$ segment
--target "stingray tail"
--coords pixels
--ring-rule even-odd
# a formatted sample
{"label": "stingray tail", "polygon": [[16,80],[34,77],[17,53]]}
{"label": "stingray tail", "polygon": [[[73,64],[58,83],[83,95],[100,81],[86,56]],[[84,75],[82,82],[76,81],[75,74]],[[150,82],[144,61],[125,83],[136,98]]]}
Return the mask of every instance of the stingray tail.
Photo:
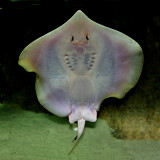
{"label": "stingray tail", "polygon": [[76,141],[74,145],[68,154],[69,156],[75,147],[77,143],[83,132],[85,125],[85,120],[84,119],[80,119],[79,121],[78,119],[78,135]]}

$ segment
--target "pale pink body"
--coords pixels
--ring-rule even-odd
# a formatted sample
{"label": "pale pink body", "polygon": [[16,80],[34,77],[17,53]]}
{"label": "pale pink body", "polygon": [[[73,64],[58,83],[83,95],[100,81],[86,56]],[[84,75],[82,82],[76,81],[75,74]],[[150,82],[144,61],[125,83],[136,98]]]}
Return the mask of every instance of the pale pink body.
{"label": "pale pink body", "polygon": [[59,28],[41,37],[26,47],[20,56],[19,64],[28,71],[32,72],[36,72],[37,76],[36,83],[36,91],[39,102],[49,111],[56,115],[63,117],[65,116],[69,116],[69,122],[73,123],[78,120],[78,133],[77,142],[82,133],[85,125],[85,121],[95,122],[97,118],[97,112],[99,109],[99,105],[104,98],[113,97],[121,98],[137,83],[142,69],[143,61],[143,56],[141,48],[134,40],[120,32],[103,26],[92,21],[81,11],[77,11],[72,18]]}

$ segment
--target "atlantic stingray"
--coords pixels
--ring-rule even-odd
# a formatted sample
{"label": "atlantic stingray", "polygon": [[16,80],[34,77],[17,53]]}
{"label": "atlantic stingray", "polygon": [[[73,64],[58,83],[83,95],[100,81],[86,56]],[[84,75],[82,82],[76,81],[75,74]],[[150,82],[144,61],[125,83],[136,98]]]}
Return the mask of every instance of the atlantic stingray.
{"label": "atlantic stingray", "polygon": [[138,43],[126,35],[120,32],[96,23],[90,19],[81,11],[77,11],[67,22],[58,28],[34,41],[24,49],[19,58],[19,64],[29,72],[34,72],[37,74],[36,81],[36,93],[39,101],[42,106],[55,115],[62,117],[69,116],[69,122],[72,123],[78,121],[78,135],[75,144],[77,143],[84,129],[85,121],[95,122],[97,118],[97,111],[99,110],[100,104],[105,98],[111,97],[122,98],[137,82],[141,74],[143,62],[143,57],[142,50]]}

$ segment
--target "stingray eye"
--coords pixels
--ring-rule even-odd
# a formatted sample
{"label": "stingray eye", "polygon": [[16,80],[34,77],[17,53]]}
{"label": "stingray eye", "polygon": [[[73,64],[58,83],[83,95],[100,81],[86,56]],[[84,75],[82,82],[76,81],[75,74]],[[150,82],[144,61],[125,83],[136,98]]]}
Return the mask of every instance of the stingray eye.
{"label": "stingray eye", "polygon": [[88,35],[86,35],[86,40],[89,40]]}
{"label": "stingray eye", "polygon": [[72,36],[71,41],[75,40],[74,39],[74,36]]}

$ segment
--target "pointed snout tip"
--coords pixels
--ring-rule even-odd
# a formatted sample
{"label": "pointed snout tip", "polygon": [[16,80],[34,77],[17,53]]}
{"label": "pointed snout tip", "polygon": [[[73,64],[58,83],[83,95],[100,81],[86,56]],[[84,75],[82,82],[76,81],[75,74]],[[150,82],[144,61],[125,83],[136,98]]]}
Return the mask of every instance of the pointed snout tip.
{"label": "pointed snout tip", "polygon": [[82,23],[83,24],[89,20],[89,18],[80,10],[79,10],[70,18],[72,19],[70,19],[72,23],[77,24],[78,24],[79,27]]}
{"label": "pointed snout tip", "polygon": [[78,10],[75,14],[76,17],[86,17],[86,15],[80,10]]}
{"label": "pointed snout tip", "polygon": [[80,15],[81,14],[85,14],[80,10],[79,10],[75,13]]}

